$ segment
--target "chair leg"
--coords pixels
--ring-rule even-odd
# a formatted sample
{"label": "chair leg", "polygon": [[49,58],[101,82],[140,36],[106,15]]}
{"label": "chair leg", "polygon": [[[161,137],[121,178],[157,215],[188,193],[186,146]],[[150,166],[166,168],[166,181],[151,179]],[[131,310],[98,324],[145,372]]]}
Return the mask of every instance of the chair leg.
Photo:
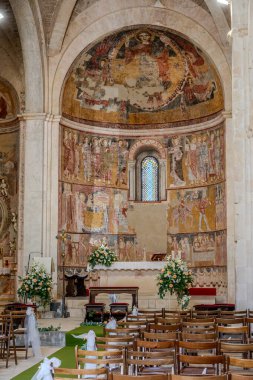
{"label": "chair leg", "polygon": [[19,364],[17,362],[17,355],[16,346],[15,337],[14,335],[12,339],[13,341],[13,349],[14,351],[15,365]]}
{"label": "chair leg", "polygon": [[6,351],[6,368],[8,368],[8,365],[10,353],[10,339],[8,336]]}

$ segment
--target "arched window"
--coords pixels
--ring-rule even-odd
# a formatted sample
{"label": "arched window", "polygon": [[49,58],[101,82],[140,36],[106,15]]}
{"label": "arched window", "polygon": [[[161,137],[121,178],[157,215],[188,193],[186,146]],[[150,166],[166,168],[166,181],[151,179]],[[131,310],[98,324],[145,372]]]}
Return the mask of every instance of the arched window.
{"label": "arched window", "polygon": [[153,156],[148,155],[144,158],[141,163],[141,200],[144,201],[158,201],[159,199],[159,163],[157,159]]}

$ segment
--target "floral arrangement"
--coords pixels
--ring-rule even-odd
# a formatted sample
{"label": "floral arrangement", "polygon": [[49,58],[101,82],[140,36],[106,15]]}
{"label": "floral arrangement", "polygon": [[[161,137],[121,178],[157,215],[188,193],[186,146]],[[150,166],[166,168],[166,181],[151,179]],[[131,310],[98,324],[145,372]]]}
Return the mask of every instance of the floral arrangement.
{"label": "floral arrangement", "polygon": [[108,267],[109,267],[113,264],[112,263],[117,261],[117,257],[115,253],[112,251],[106,246],[102,244],[102,245],[93,251],[89,257],[88,261],[92,269],[97,265],[104,265]]}
{"label": "floral arrangement", "polygon": [[52,298],[51,294],[52,288],[52,278],[46,271],[45,267],[43,265],[37,266],[39,265],[33,265],[30,269],[26,276],[23,277],[19,276],[19,280],[21,284],[17,291],[18,295],[24,299],[24,300],[38,298],[41,305],[45,307],[48,303],[49,304]]}
{"label": "floral arrangement", "polygon": [[178,304],[184,309],[188,306],[190,299],[189,292],[189,288],[193,285],[194,279],[192,272],[187,268],[187,263],[178,258],[174,259],[170,256],[168,256],[166,265],[158,276],[158,293],[162,300],[168,291],[171,295],[176,294]]}

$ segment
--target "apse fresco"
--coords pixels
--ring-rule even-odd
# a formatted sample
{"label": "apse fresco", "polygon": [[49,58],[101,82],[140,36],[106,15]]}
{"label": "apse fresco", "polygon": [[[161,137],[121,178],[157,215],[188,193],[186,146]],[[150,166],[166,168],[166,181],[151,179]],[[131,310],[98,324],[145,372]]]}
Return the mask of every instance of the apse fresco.
{"label": "apse fresco", "polygon": [[[142,260],[142,252],[137,244],[136,236],[133,234],[88,234],[71,234],[71,239],[67,243],[65,253],[65,262],[66,266],[82,267],[87,265],[89,255],[91,254],[93,250],[100,246],[102,244],[106,245],[116,253],[119,261],[138,261]],[[61,266],[61,255],[59,255],[59,261]]]}
{"label": "apse fresco", "polygon": [[168,188],[181,187],[194,187],[223,181],[225,177],[225,156],[224,158],[225,150],[224,127],[220,127],[202,132],[183,135],[177,135],[169,138],[168,143]]}
{"label": "apse fresco", "polygon": [[226,248],[226,231],[218,231],[214,232],[210,232],[193,234],[184,234],[168,235],[167,239],[168,245],[168,253],[175,257],[179,257],[188,262],[190,266],[196,267],[211,266],[226,266],[227,262]]}
{"label": "apse fresco", "polygon": [[221,85],[218,77],[212,65],[200,49],[184,38],[164,28],[147,26],[123,30],[106,37],[102,40],[82,53],[77,59],[71,69],[66,80],[63,94],[62,109],[64,117],[80,122],[102,123],[106,126],[131,127],[145,128],[164,125],[181,121],[200,119],[215,114],[223,109],[223,101]]}
{"label": "apse fresco", "polygon": [[63,180],[90,185],[109,186],[126,189],[128,184],[128,176],[127,165],[129,149],[129,140],[91,135],[80,131],[64,128],[62,138],[61,167],[62,165],[61,175]]}
{"label": "apse fresco", "polygon": [[128,203],[127,192],[122,190],[110,188],[78,185],[67,183],[60,183],[60,229],[64,229],[70,232],[105,233],[116,233],[131,232],[127,222],[127,217]]}
{"label": "apse fresco", "polygon": [[192,268],[193,272],[195,275],[195,286],[198,287],[214,287],[216,288],[217,296],[227,296],[227,268],[225,267],[202,267],[198,268]]}
{"label": "apse fresco", "polygon": [[168,191],[168,232],[173,233],[198,232],[208,231],[220,229],[224,229],[226,226],[225,194],[224,183],[220,183],[220,184],[204,187]]}
{"label": "apse fresco", "polygon": [[14,90],[4,81],[0,79],[0,122],[3,121],[8,121],[9,119],[13,119],[17,114],[17,107],[15,101],[15,97]]}

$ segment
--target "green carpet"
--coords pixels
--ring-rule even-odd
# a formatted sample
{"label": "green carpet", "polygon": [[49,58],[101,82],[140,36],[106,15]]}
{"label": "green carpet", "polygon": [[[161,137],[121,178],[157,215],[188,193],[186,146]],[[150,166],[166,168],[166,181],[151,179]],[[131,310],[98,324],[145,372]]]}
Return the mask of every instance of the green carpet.
{"label": "green carpet", "polygon": [[85,333],[89,333],[87,332],[93,329],[97,337],[98,336],[104,336],[104,327],[102,326],[81,326],[79,327],[69,331],[65,334],[66,338],[66,346],[70,346],[81,345],[84,343],[84,340],[73,337],[72,335],[76,335],[78,336]]}
{"label": "green carpet", "polygon": [[[90,330],[94,330],[97,336],[104,336],[104,327],[100,326],[81,326],[66,333],[66,347],[62,348],[48,357],[55,357],[61,360],[61,367],[68,368],[75,368],[75,363],[74,346],[78,345],[80,346],[86,342],[82,339],[73,338],[72,334],[76,335],[80,335],[86,333]],[[37,371],[40,363],[38,363],[20,374],[9,380],[30,380]]]}
{"label": "green carpet", "polygon": [[[61,367],[75,368],[75,362],[74,347],[64,347],[57,351],[53,354],[49,356],[49,358],[54,357],[56,357],[61,360]],[[39,366],[39,362],[37,364],[31,367],[17,376],[14,377],[9,380],[30,380],[37,371]]]}

